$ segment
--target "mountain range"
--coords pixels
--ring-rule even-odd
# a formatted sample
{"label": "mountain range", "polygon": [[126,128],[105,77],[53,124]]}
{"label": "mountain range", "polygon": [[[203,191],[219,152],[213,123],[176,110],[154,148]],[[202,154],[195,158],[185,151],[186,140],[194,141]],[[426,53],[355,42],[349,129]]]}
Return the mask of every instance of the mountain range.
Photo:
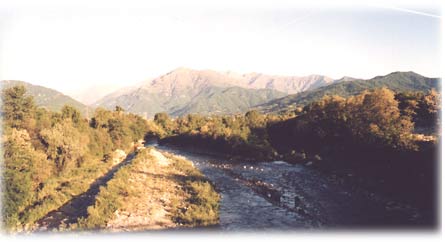
{"label": "mountain range", "polygon": [[313,75],[300,77],[292,76],[276,76],[257,73],[241,74],[230,72],[219,72],[211,70],[196,70],[184,68],[178,68],[157,78],[111,93],[102,98],[89,107],[64,94],[52,89],[19,81],[1,81],[1,87],[5,88],[17,85],[24,85],[30,95],[34,96],[36,104],[57,112],[65,104],[76,107],[85,115],[94,108],[101,107],[112,109],[116,106],[120,106],[129,112],[135,113],[149,118],[160,112],[166,112],[173,116],[179,116],[191,113],[210,114],[226,114],[243,113],[251,109],[258,109],[264,112],[280,112],[304,105],[328,95],[348,96],[357,94],[364,90],[382,87],[387,87],[397,92],[416,91],[426,92],[434,88],[439,91],[439,79],[425,77],[413,72],[394,72],[384,76],[378,76],[368,80],[346,77],[336,80],[325,76]]}
{"label": "mountain range", "polygon": [[219,72],[211,70],[196,70],[184,68],[178,68],[164,75],[123,91],[119,91],[106,96],[94,104],[95,107],[103,107],[111,109],[118,105],[128,111],[148,117],[152,117],[155,113],[163,111],[175,116],[179,116],[189,113],[196,113],[205,114],[214,113],[225,114],[245,112],[254,106],[291,94],[313,89],[333,83],[333,79],[324,76],[314,75],[301,77],[287,76],[275,76],[256,73],[244,74],[238,74],[231,72]]}
{"label": "mountain range", "polygon": [[265,112],[276,112],[283,111],[295,108],[297,106],[303,106],[320,99],[327,95],[336,95],[346,97],[358,94],[365,90],[386,87],[396,92],[427,92],[433,89],[439,90],[440,78],[428,78],[413,72],[394,72],[384,76],[377,76],[371,79],[356,79],[348,77],[339,80],[333,84],[297,94],[289,95],[255,107]]}

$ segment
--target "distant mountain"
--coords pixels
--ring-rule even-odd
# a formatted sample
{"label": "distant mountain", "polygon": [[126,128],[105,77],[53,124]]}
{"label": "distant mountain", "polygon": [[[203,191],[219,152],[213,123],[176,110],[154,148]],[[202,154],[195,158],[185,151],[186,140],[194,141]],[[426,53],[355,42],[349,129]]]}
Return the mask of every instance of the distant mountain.
{"label": "distant mountain", "polygon": [[327,95],[337,95],[345,97],[358,94],[365,90],[386,87],[396,92],[410,92],[414,91],[427,92],[434,88],[439,91],[439,78],[428,78],[413,72],[394,72],[384,76],[378,76],[368,80],[346,77],[339,80],[334,84],[322,87],[312,90],[296,94],[286,96],[261,105],[257,107],[265,112],[277,112],[305,105],[322,98]]}
{"label": "distant mountain", "polygon": [[34,97],[34,100],[37,106],[45,107],[52,111],[60,111],[64,105],[68,105],[72,106],[76,108],[85,116],[87,112],[87,106],[62,93],[52,89],[37,85],[35,85],[25,82],[21,81],[9,80],[4,80],[0,82],[1,86],[0,87],[1,89],[8,88],[19,85],[23,85],[27,90],[27,94]]}
{"label": "distant mountain", "polygon": [[190,102],[182,108],[173,112],[172,115],[179,116],[190,113],[211,114],[224,114],[243,113],[247,111],[252,107],[285,95],[284,93],[269,89],[256,89],[258,90],[248,89],[234,86],[226,88],[216,87],[210,87],[206,88]]}
{"label": "distant mountain", "polygon": [[331,84],[335,82],[332,78],[320,75],[298,76],[285,76],[269,75],[258,73],[251,73],[240,75],[235,74],[227,72],[231,77],[235,77],[238,81],[238,85],[246,88],[261,89],[265,88],[275,90],[289,94],[293,94],[313,89]]}
{"label": "distant mountain", "polygon": [[327,85],[335,82],[331,78],[315,75],[303,77],[279,76],[273,76],[256,73],[245,74],[241,75],[231,72],[218,72],[211,70],[196,70],[184,68],[179,68],[152,80],[143,83],[139,86],[107,95],[93,105],[112,109],[118,105],[128,111],[151,117],[158,112],[167,112],[172,115],[182,115],[196,112],[205,114],[212,113],[234,113],[246,111],[252,107],[292,93],[296,93]]}
{"label": "distant mountain", "polygon": [[71,90],[71,92],[67,94],[76,100],[86,105],[91,105],[93,104],[110,93],[117,91],[115,90],[120,90],[120,86],[119,85],[111,84],[94,84],[94,83],[91,85],[86,87],[82,87],[76,90]]}

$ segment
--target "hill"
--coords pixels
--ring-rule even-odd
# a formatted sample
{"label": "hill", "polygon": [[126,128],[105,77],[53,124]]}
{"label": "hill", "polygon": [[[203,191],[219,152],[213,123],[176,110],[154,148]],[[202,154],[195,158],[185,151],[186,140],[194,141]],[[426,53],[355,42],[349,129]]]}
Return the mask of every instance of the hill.
{"label": "hill", "polygon": [[52,111],[60,111],[64,105],[69,105],[74,107],[80,111],[84,115],[86,115],[89,108],[85,105],[64,94],[53,89],[37,85],[34,85],[26,82],[13,80],[3,80],[1,82],[1,89],[5,88],[9,88],[14,86],[21,85],[25,86],[28,94],[34,97],[34,100],[37,106],[43,107],[47,108]]}
{"label": "hill", "polygon": [[174,116],[195,113],[207,114],[212,113],[228,114],[246,111],[254,106],[282,97],[290,93],[295,93],[323,86],[334,82],[331,78],[315,75],[303,77],[281,76],[273,76],[256,73],[244,74],[243,75],[230,72],[219,72],[211,70],[196,70],[184,68],[179,68],[152,80],[147,81],[138,86],[112,93],[106,96],[93,105],[112,109],[118,105],[128,111],[152,118],[156,112],[166,112]]}
{"label": "hill", "polygon": [[298,106],[303,106],[317,100],[322,98],[327,95],[336,95],[346,97],[358,94],[365,90],[386,87],[396,92],[427,92],[434,88],[434,89],[439,90],[439,78],[428,78],[413,72],[394,72],[384,76],[378,76],[368,80],[351,78],[349,77],[343,78],[331,85],[325,86],[312,90],[296,94],[286,96],[256,107],[265,112],[278,112],[292,109]]}

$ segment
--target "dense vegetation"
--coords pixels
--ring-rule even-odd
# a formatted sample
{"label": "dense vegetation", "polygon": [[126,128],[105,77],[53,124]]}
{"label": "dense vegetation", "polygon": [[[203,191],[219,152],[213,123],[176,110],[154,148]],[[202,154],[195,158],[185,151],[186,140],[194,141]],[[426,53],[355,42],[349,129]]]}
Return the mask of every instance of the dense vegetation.
{"label": "dense vegetation", "polygon": [[118,108],[114,112],[98,109],[91,120],[84,119],[78,109],[70,106],[64,106],[60,112],[53,112],[36,106],[32,97],[26,95],[26,90],[24,86],[15,86],[3,90],[1,111],[3,132],[2,142],[3,150],[3,173],[2,180],[3,188],[2,211],[4,224],[8,230],[17,230],[29,228],[32,224],[50,211],[56,209],[73,197],[87,190],[91,182],[111,168],[113,164],[110,160],[113,150],[118,149],[132,151],[131,143],[143,137],[147,129],[146,121],[138,116],[124,113],[122,109]]}
{"label": "dense vegetation", "polygon": [[283,112],[307,105],[315,101],[317,101],[328,95],[337,95],[345,98],[353,95],[357,95],[366,90],[368,90],[385,87],[397,93],[414,92],[421,92],[426,93],[433,89],[439,89],[439,78],[428,78],[413,72],[395,72],[384,76],[378,76],[368,80],[347,78],[331,85],[322,87],[312,90],[283,97],[257,107],[268,112]]}
{"label": "dense vegetation", "polygon": [[55,112],[59,112],[63,107],[63,106],[68,105],[73,107],[80,111],[81,114],[85,116],[88,114],[92,113],[92,109],[70,97],[59,92],[55,90],[45,87],[28,83],[27,82],[11,80],[4,80],[0,82],[0,89],[5,89],[10,88],[16,86],[24,86],[26,89],[26,94],[33,97],[36,105],[40,107],[44,107],[50,110]]}
{"label": "dense vegetation", "polygon": [[[152,136],[157,136],[161,142],[215,151],[232,157],[241,156],[245,159],[259,160],[284,159],[291,162],[299,162],[317,167],[323,170],[340,172],[346,174],[354,173],[363,180],[367,180],[372,188],[403,194],[416,202],[433,201],[436,161],[438,114],[440,107],[439,94],[433,90],[428,93],[396,93],[386,88],[382,88],[364,92],[348,98],[336,96],[326,96],[320,100],[282,115],[262,114],[256,111],[249,111],[245,115],[231,116],[209,116],[189,115],[172,120],[164,113],[157,114],[150,126]],[[423,134],[434,134],[429,136]]]}
{"label": "dense vegetation", "polygon": [[[27,229],[49,212],[58,208],[75,196],[87,190],[90,184],[113,166],[113,150],[122,149],[128,152],[133,151],[132,143],[143,137],[147,139],[156,138],[160,142],[220,153],[234,159],[239,158],[255,161],[274,160],[281,159],[314,167],[326,172],[349,177],[371,189],[385,192],[395,197],[408,200],[426,208],[433,208],[436,180],[438,130],[440,103],[440,94],[431,89],[426,93],[427,84],[421,92],[394,92],[386,88],[349,92],[344,96],[325,96],[302,107],[294,108],[282,114],[263,114],[254,110],[241,115],[205,115],[191,114],[173,119],[166,113],[157,113],[152,121],[147,121],[136,115],[126,113],[119,106],[113,111],[98,108],[90,119],[84,118],[78,109],[66,105],[58,113],[36,105],[23,86],[16,86],[3,90],[1,111],[3,132],[2,142],[3,152],[3,200],[2,209],[4,226],[10,230]],[[197,171],[178,159],[172,168],[192,176],[182,177],[178,180],[188,197],[188,210],[175,209],[173,220],[178,223],[193,225],[206,225],[216,223],[218,200],[209,183]],[[114,216],[111,211],[122,204],[122,193],[127,197],[132,191],[124,182],[134,165],[122,169],[101,193],[95,206],[89,210],[91,216],[78,224],[90,228],[103,227],[107,220]],[[424,82],[414,78],[410,85],[420,85]],[[174,206],[181,207],[185,203],[180,201]],[[431,86],[437,82],[431,79]],[[135,165],[144,163],[136,161]]]}

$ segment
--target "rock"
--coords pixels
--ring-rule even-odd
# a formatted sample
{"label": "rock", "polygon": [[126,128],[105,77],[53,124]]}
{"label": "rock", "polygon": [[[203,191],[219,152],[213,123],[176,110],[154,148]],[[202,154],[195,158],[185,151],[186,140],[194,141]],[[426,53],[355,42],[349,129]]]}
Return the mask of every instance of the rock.
{"label": "rock", "polygon": [[298,196],[295,196],[294,201],[295,201],[295,205],[294,206],[296,209],[300,206],[301,200]]}

